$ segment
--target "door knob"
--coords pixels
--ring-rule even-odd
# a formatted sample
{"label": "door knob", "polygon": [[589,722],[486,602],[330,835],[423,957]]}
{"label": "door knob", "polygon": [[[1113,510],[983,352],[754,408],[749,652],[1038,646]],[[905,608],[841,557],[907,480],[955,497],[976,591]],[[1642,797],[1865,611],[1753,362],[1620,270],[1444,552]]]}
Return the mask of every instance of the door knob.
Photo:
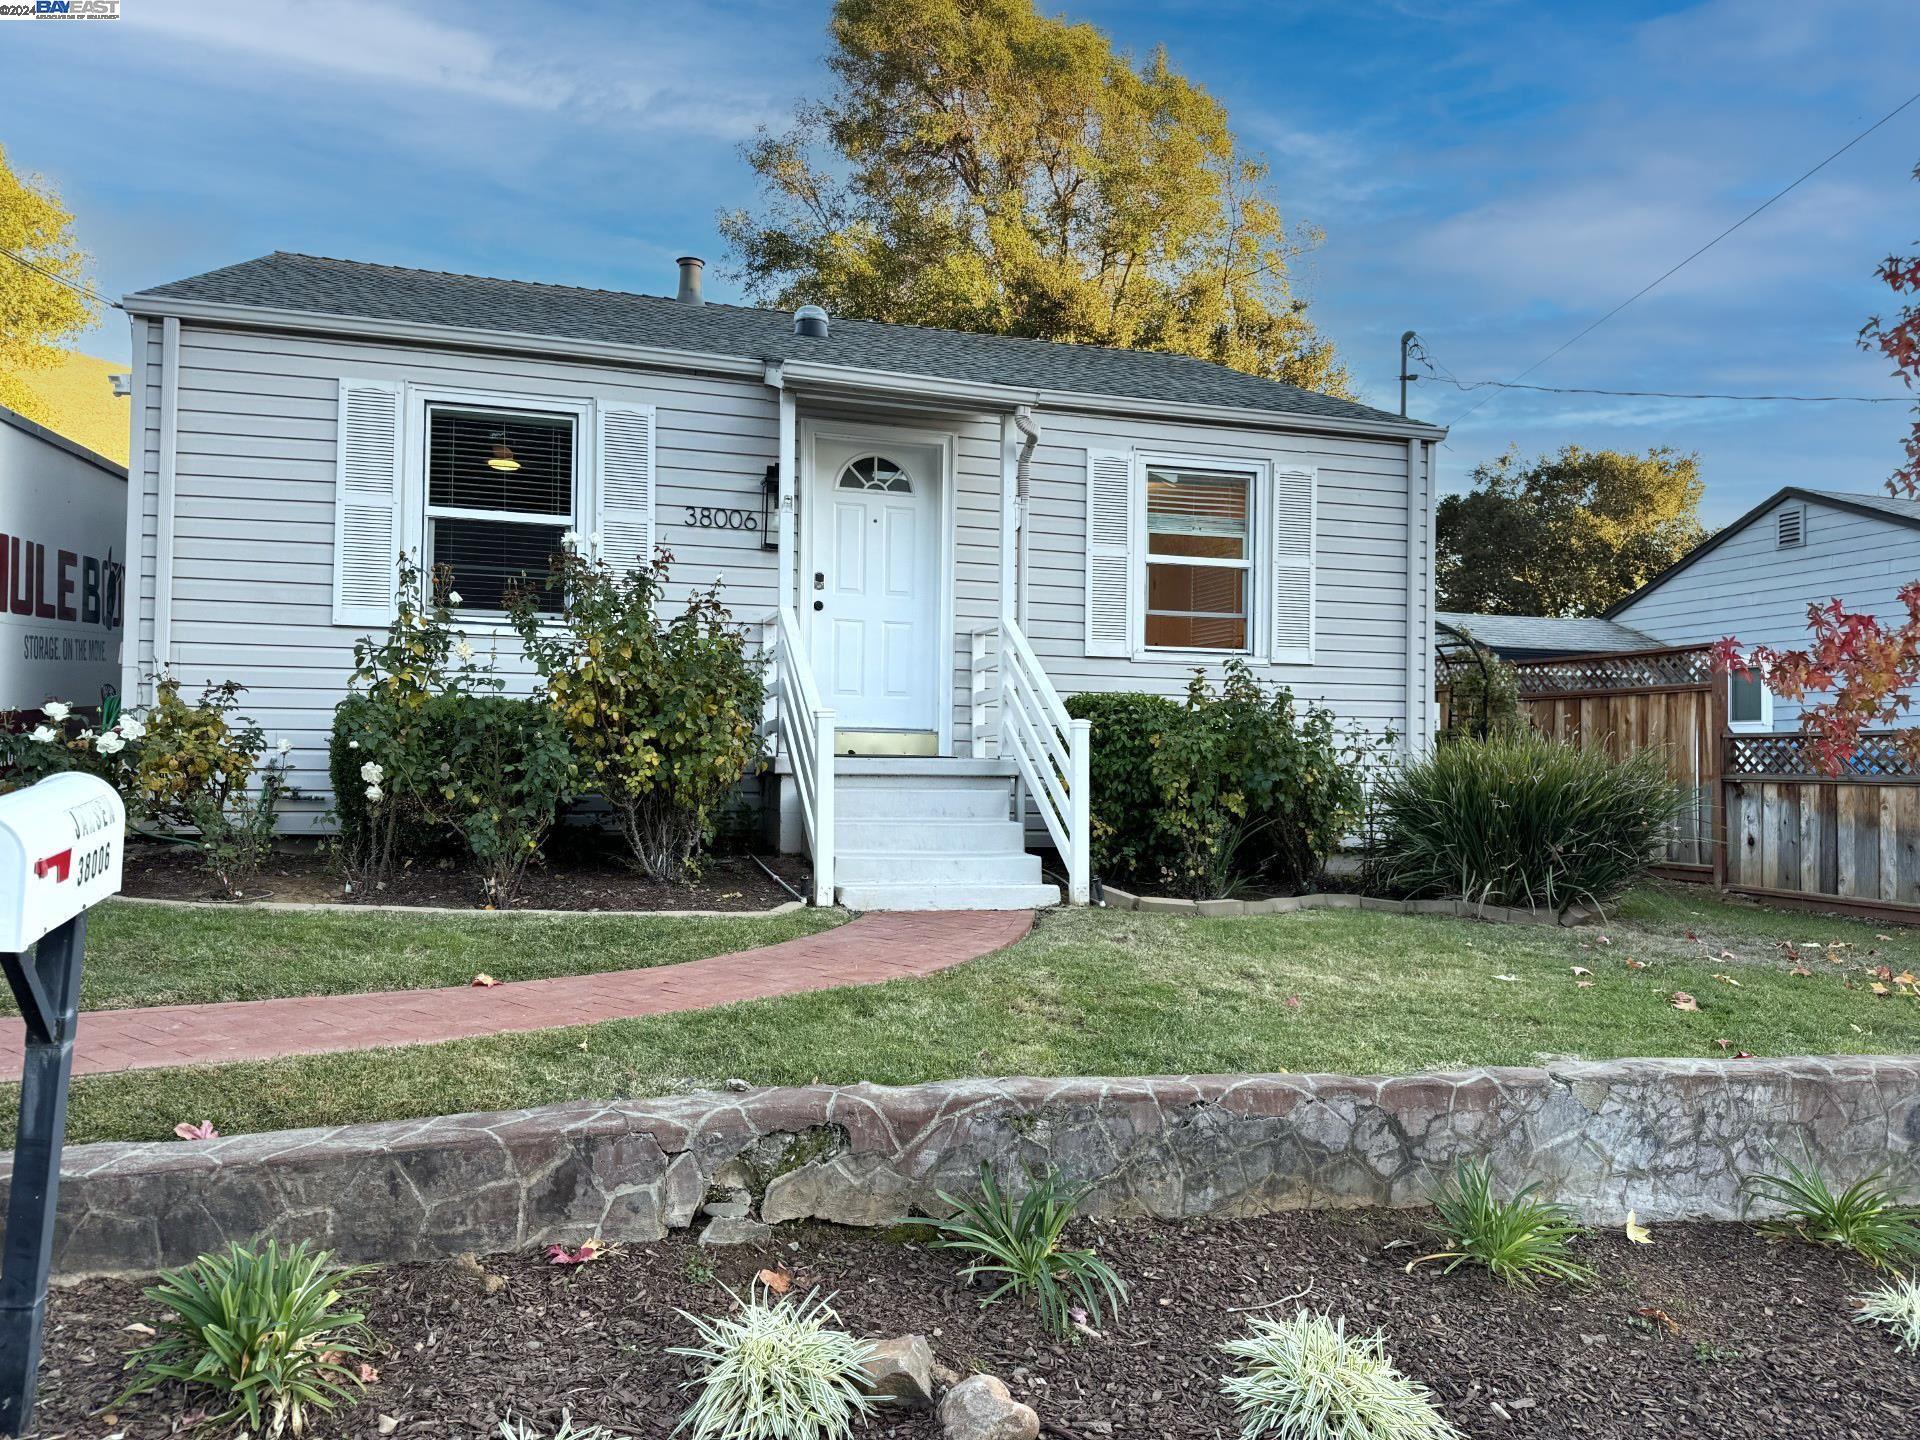
{"label": "door knob", "polygon": [[824,607],[824,601],[816,600],[813,604],[813,608],[816,612],[823,611]]}

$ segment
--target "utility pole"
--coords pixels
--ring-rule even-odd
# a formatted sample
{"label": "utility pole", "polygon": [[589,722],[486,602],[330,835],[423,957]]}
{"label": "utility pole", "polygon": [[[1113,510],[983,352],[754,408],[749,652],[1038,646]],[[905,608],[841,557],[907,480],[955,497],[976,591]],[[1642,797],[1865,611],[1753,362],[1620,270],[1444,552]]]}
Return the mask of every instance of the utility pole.
{"label": "utility pole", "polygon": [[1413,349],[1418,343],[1418,337],[1415,331],[1410,329],[1402,333],[1400,344],[1400,399],[1399,412],[1402,417],[1406,417],[1408,413],[1408,383],[1418,378],[1410,373],[1411,355]]}

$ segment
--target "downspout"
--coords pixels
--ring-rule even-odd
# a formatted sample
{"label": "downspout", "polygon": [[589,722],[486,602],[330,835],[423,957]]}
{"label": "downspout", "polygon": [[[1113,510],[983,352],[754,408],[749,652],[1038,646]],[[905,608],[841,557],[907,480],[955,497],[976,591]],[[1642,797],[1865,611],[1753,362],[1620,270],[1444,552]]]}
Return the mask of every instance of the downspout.
{"label": "downspout", "polygon": [[1025,437],[1016,460],[1015,475],[1016,522],[1015,545],[1015,619],[1024,631],[1028,616],[1027,522],[1029,506],[1031,462],[1042,433],[1033,418],[1031,406],[1019,406],[1014,413],[1014,423]]}
{"label": "downspout", "polygon": [[171,660],[171,627],[173,590],[178,432],[178,391],[181,324],[178,318],[169,316],[162,320],[162,363],[159,420],[159,449],[153,639],[153,664],[156,679],[167,675]]}
{"label": "downspout", "polygon": [[1405,715],[1406,731],[1404,747],[1408,756],[1418,756],[1428,698],[1422,688],[1426,668],[1421,642],[1426,629],[1423,619],[1430,606],[1431,592],[1426,569],[1428,555],[1426,511],[1423,501],[1422,442],[1412,436],[1406,440],[1407,494],[1406,519],[1407,573],[1406,604],[1407,609]]}
{"label": "downspout", "polygon": [[121,611],[120,704],[128,709],[140,701],[141,678],[141,598],[145,590],[144,555],[145,492],[149,477],[145,463],[145,421],[149,389],[149,320],[130,316],[133,358],[130,413],[130,441],[122,576],[119,593]]}

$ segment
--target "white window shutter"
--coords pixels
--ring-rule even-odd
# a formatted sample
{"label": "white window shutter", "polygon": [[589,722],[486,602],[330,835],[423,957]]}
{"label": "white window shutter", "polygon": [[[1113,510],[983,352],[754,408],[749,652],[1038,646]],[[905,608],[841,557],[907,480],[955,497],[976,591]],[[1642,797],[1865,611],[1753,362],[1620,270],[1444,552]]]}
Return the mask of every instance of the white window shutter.
{"label": "white window shutter", "polygon": [[1085,645],[1088,656],[1131,656],[1136,644],[1132,566],[1135,512],[1132,451],[1088,448],[1087,455]]}
{"label": "white window shutter", "polygon": [[1313,469],[1277,468],[1273,475],[1271,586],[1269,657],[1274,663],[1305,664],[1313,661],[1314,595],[1314,535],[1317,474]]}
{"label": "white window shutter", "polygon": [[597,407],[599,478],[594,526],[600,558],[620,573],[644,567],[651,562],[654,547],[655,485],[655,410],[652,406],[603,403]]}
{"label": "white window shutter", "polygon": [[397,383],[343,378],[339,386],[336,473],[333,623],[375,629],[384,627],[394,619],[400,542],[402,391]]}

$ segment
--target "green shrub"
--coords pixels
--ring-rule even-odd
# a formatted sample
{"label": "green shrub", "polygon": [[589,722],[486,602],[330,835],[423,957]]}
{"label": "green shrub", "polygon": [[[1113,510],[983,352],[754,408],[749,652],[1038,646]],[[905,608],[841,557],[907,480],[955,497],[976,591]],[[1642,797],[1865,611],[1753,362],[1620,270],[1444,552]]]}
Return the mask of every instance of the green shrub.
{"label": "green shrub", "polygon": [[1183,704],[1144,694],[1080,695],[1068,702],[1069,713],[1094,721],[1091,773],[1095,864],[1104,879],[1174,890],[1198,898],[1216,898],[1253,877],[1298,889],[1316,877],[1326,858],[1361,818],[1365,745],[1338,736],[1331,713],[1314,706],[1300,707],[1286,688],[1263,689],[1244,660],[1230,660],[1216,689],[1197,671]]}
{"label": "green shrub", "polygon": [[1470,738],[1517,733],[1527,725],[1520,708],[1517,672],[1513,666],[1477,643],[1466,653],[1449,654],[1441,679],[1447,690],[1448,725],[1443,738]]}
{"label": "green shrub", "polygon": [[1900,1204],[1882,1173],[1876,1172],[1837,1192],[1811,1163],[1804,1168],[1787,1161],[1784,1173],[1750,1176],[1743,1182],[1744,1210],[1761,1203],[1776,1208],[1778,1215],[1761,1223],[1764,1230],[1816,1244],[1851,1250],[1876,1267],[1920,1263],[1920,1207]]}
{"label": "green shrub", "polygon": [[1459,1432],[1441,1414],[1426,1388],[1402,1375],[1389,1360],[1382,1336],[1348,1337],[1343,1317],[1329,1317],[1300,1310],[1292,1320],[1255,1316],[1247,1336],[1221,1344],[1220,1349],[1241,1364],[1239,1373],[1223,1379],[1222,1390],[1238,1409],[1242,1440],[1274,1435],[1281,1440],[1457,1440]]}
{"label": "green shrub", "polygon": [[1556,912],[1575,902],[1602,902],[1629,887],[1646,871],[1683,804],[1683,793],[1668,778],[1662,753],[1645,749],[1617,762],[1598,750],[1579,750],[1528,732],[1483,740],[1461,739],[1383,773],[1373,793],[1372,867],[1379,884],[1405,894],[1460,897],[1476,903],[1537,908]]}
{"label": "green shrub", "polygon": [[120,1401],[174,1381],[211,1388],[225,1405],[211,1423],[243,1422],[248,1432],[270,1436],[305,1433],[313,1415],[353,1399],[361,1381],[358,1361],[365,1339],[364,1314],[335,1308],[347,1297],[341,1289],[365,1270],[335,1267],[328,1252],[312,1252],[304,1241],[284,1249],[275,1240],[256,1250],[238,1243],[166,1274],[144,1294],[167,1311],[153,1340],[131,1354],[126,1368],[140,1372]]}
{"label": "green shrub", "polygon": [[570,547],[557,557],[549,583],[567,597],[563,615],[542,610],[535,591],[523,590],[509,598],[509,613],[577,759],[581,789],[604,797],[637,863],[654,879],[683,879],[742,777],[762,763],[759,727],[764,697],[762,663],[747,653],[745,638],[714,588],[693,592],[677,614],[660,615],[670,556],[661,550],[651,565],[623,573]]}
{"label": "green shrub", "polygon": [[701,1392],[675,1429],[689,1431],[693,1440],[846,1440],[854,1422],[872,1415],[876,1406],[862,1389],[863,1369],[872,1347],[835,1327],[837,1319],[827,1300],[816,1295],[799,1302],[751,1292],[734,1315],[715,1319],[678,1312],[697,1332],[699,1343],[668,1352],[700,1362],[704,1373],[688,1384]]}
{"label": "green shrub", "polygon": [[1179,705],[1166,697],[1122,691],[1118,693],[1079,693],[1064,702],[1070,716],[1091,720],[1091,779],[1092,869],[1105,879],[1119,885],[1159,884],[1162,858],[1171,852],[1174,838],[1162,828],[1160,795],[1150,768],[1157,741],[1178,714]]}
{"label": "green shrub", "polygon": [[1083,1311],[1089,1324],[1100,1327],[1103,1308],[1115,1316],[1127,1299],[1126,1287],[1117,1274],[1091,1249],[1062,1249],[1061,1239],[1085,1192],[1062,1191],[1054,1173],[1032,1177],[1025,1197],[1017,1203],[998,1187],[989,1165],[982,1163],[979,1197],[959,1200],[941,1191],[940,1199],[957,1210],[956,1216],[934,1222],[942,1236],[933,1243],[936,1249],[957,1251],[972,1257],[962,1273],[969,1280],[983,1276],[1000,1283],[981,1302],[984,1309],[1008,1293],[1037,1305],[1044,1327],[1058,1335],[1071,1335],[1075,1309]]}
{"label": "green shrub", "polygon": [[1920,1353],[1920,1277],[1896,1277],[1858,1297],[1857,1322],[1880,1324],[1892,1332],[1898,1348]]}
{"label": "green shrub", "polygon": [[1439,1218],[1431,1228],[1446,1239],[1449,1249],[1412,1262],[1444,1261],[1443,1274],[1465,1265],[1480,1266],[1507,1283],[1530,1284],[1543,1277],[1582,1285],[1594,1279],[1591,1269],[1573,1258],[1569,1242],[1587,1233],[1564,1206],[1533,1198],[1538,1187],[1530,1184],[1509,1200],[1500,1200],[1493,1194],[1494,1178],[1489,1164],[1462,1161],[1432,1197]]}

